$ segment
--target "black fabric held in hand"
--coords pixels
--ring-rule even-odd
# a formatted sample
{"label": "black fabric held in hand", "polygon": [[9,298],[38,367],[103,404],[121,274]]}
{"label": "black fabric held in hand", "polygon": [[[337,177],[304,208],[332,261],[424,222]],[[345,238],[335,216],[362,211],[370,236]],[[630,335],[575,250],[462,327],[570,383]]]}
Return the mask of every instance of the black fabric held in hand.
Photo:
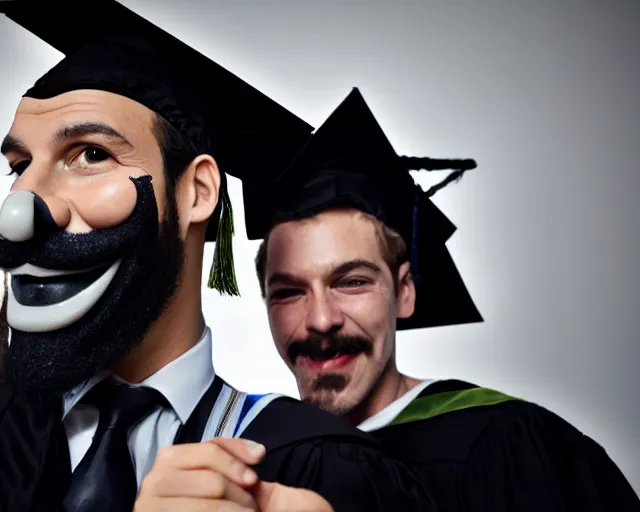
{"label": "black fabric held in hand", "polygon": [[104,381],[91,392],[93,402],[99,409],[99,423],[90,448],[73,473],[71,486],[65,498],[64,504],[66,512],[103,512],[121,510],[132,510],[137,493],[137,481],[127,442],[128,431],[152,411],[157,406],[165,403],[164,397],[156,390],[149,388],[124,385],[114,385],[108,381]]}

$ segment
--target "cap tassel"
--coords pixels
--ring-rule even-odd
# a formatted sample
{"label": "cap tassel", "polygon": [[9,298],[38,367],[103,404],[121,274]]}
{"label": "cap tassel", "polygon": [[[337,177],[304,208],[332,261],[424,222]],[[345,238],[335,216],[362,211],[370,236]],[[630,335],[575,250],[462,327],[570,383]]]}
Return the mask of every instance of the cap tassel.
{"label": "cap tassel", "polygon": [[448,176],[438,183],[429,188],[426,192],[427,197],[432,197],[437,192],[441,189],[445,187],[452,182],[456,182],[460,180],[463,176],[463,175],[466,170],[458,170],[451,172]]}
{"label": "cap tassel", "polygon": [[426,157],[417,157],[401,156],[400,160],[404,163],[407,170],[424,170],[428,171],[445,170],[453,170],[448,176],[435,185],[429,188],[426,192],[427,197],[432,197],[437,192],[451,183],[460,180],[465,172],[476,168],[477,164],[475,160],[471,159],[437,159]]}
{"label": "cap tassel", "polygon": [[234,234],[234,226],[232,206],[226,187],[222,195],[222,212],[219,222],[213,261],[210,271],[208,283],[208,287],[217,290],[223,295],[240,296],[236,278],[233,254],[232,238]]}

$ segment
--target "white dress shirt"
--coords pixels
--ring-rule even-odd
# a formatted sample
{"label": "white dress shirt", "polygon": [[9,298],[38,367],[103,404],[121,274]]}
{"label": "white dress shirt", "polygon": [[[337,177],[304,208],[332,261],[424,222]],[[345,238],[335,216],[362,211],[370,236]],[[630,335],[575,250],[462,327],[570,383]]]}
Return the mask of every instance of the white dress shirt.
{"label": "white dress shirt", "polygon": [[424,380],[376,414],[368,418],[357,427],[366,432],[372,432],[388,425],[426,388],[435,382],[435,380]]}
{"label": "white dress shirt", "polygon": [[[130,430],[128,440],[129,447],[137,477],[138,487],[154,463],[157,452],[163,447],[172,445],[179,427],[185,423],[213,381],[215,376],[212,359],[212,342],[210,329],[206,327],[200,340],[195,346],[142,382],[136,385],[149,387],[157,390],[166,398],[171,407],[158,406],[152,413]],[[90,447],[98,424],[98,411],[96,407],[79,402],[94,386],[111,374],[103,372],[65,395],[63,420],[68,439],[72,471],[75,469]]]}

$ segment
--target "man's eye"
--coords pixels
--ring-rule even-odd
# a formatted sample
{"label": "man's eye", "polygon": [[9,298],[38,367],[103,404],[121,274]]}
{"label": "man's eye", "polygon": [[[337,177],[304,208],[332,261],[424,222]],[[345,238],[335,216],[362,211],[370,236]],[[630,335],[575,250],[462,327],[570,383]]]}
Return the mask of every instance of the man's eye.
{"label": "man's eye", "polygon": [[12,165],[10,168],[10,172],[5,176],[10,176],[14,175],[18,176],[22,175],[27,168],[30,164],[32,162],[28,161],[23,161]]}
{"label": "man's eye", "polygon": [[270,297],[273,300],[280,300],[289,298],[301,294],[300,290],[292,289],[279,289],[271,294]]}
{"label": "man's eye", "polygon": [[94,163],[101,162],[110,158],[110,154],[105,150],[101,148],[97,147],[87,147],[83,152],[84,157],[87,163]]}
{"label": "man's eye", "polygon": [[365,280],[361,279],[347,279],[349,280],[340,281],[339,286],[344,287],[358,287],[367,285],[369,282]]}

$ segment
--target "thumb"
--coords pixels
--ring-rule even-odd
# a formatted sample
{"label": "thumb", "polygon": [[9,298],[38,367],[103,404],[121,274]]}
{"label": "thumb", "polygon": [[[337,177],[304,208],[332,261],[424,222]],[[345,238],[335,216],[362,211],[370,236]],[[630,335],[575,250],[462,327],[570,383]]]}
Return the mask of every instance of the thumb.
{"label": "thumb", "polygon": [[280,483],[259,481],[250,491],[253,496],[256,503],[262,512],[333,512],[333,509],[329,503],[317,493],[306,489],[285,486]]}
{"label": "thumb", "polygon": [[247,489],[253,496],[256,503],[260,511],[275,511],[275,509],[269,507],[270,503],[274,503],[277,498],[279,483],[259,481],[249,489]]}

